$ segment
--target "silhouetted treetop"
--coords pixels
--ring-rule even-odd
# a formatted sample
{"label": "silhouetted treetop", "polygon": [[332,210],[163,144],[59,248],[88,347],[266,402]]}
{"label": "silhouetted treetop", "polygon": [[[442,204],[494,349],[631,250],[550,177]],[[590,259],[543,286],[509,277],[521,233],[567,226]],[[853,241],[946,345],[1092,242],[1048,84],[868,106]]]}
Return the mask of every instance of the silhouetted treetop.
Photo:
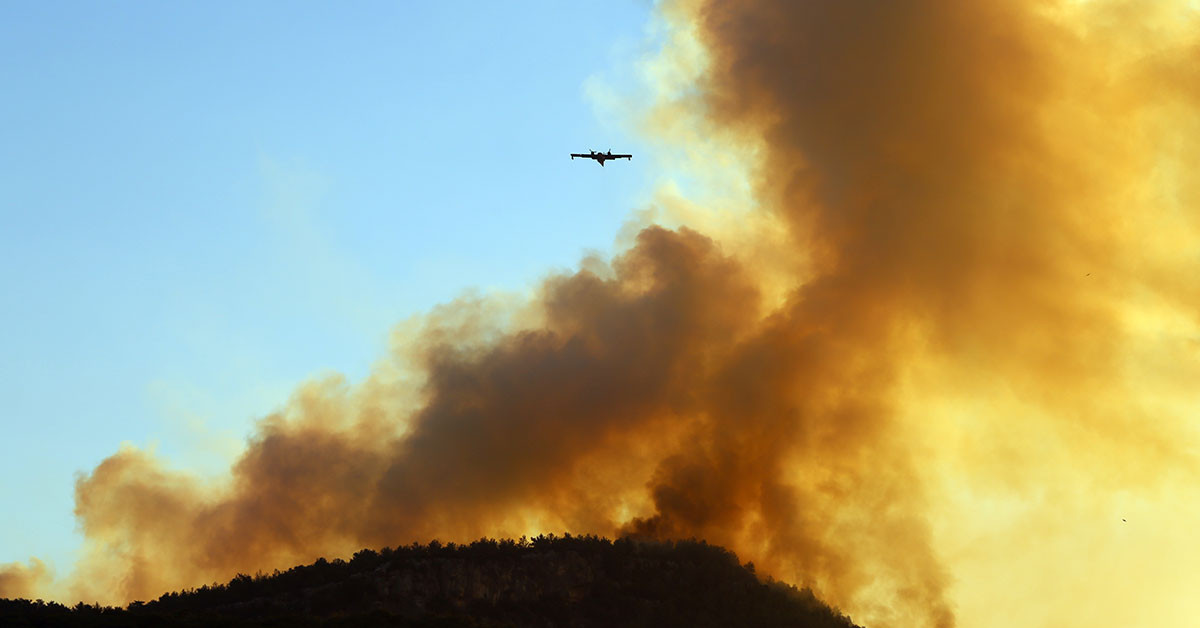
{"label": "silhouetted treetop", "polygon": [[228,582],[164,595],[148,603],[137,602],[124,609],[80,604],[70,608],[59,604],[25,600],[0,600],[0,625],[16,627],[67,626],[469,626],[473,627],[746,626],[813,628],[854,628],[849,618],[819,602],[810,591],[758,579],[751,565],[742,566],[731,551],[699,541],[649,542],[625,538],[614,541],[593,536],[552,535],[518,540],[482,539],[466,545],[437,542],[356,552],[350,560],[320,558],[313,563],[266,575],[239,574]]}

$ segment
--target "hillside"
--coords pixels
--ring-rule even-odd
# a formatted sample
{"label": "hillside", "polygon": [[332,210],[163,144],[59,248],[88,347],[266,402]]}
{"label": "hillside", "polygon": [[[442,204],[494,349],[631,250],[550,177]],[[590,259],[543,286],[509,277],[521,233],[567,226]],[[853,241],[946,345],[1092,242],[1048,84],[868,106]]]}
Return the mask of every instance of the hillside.
{"label": "hillside", "polygon": [[769,626],[807,628],[853,628],[852,621],[821,603],[808,591],[775,582],[763,582],[728,550],[700,542],[649,542],[566,536],[516,541],[481,540],[469,545],[415,545],[394,549],[359,551],[350,561],[318,559],[315,563],[268,575],[239,575],[228,583],[165,595],[149,603],[135,602],[125,609],[78,605],[74,608],[25,600],[0,600],[0,624],[7,627],[44,626],[289,626],[535,627],[686,626],[690,627]]}

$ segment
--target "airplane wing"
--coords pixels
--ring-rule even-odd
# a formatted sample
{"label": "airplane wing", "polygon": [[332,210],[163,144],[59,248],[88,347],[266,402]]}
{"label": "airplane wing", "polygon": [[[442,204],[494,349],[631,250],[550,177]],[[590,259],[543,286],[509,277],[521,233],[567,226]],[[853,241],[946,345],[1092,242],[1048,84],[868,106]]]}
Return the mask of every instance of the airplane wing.
{"label": "airplane wing", "polygon": [[604,165],[604,161],[615,159],[632,159],[632,154],[592,153],[588,154],[572,153],[570,155],[572,160],[576,158],[584,158],[593,159],[602,166]]}

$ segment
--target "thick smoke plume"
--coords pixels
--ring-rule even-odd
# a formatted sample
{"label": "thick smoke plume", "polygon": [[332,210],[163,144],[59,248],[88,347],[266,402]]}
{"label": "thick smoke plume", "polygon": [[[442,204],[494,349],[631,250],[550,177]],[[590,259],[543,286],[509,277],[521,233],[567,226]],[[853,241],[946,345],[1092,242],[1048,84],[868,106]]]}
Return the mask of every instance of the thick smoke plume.
{"label": "thick smoke plume", "polygon": [[38,591],[47,584],[50,575],[44,563],[36,559],[31,559],[28,564],[12,563],[0,565],[0,596],[11,598],[22,597],[28,598],[36,596]]}
{"label": "thick smoke plume", "polygon": [[[1192,174],[1200,160],[1200,22],[1185,2],[696,0],[665,4],[666,21],[705,52],[696,90],[650,115],[684,115],[699,136],[738,137],[760,216],[786,229],[768,257],[723,244],[723,233],[647,226],[611,265],[591,260],[577,273],[549,278],[529,308],[511,316],[480,300],[447,305],[399,338],[393,357],[360,386],[328,379],[303,386],[283,411],[263,420],[226,482],[208,486],[137,449],[122,449],[78,482],[76,511],[90,551],[63,597],[123,601],[371,546],[557,531],[701,538],[729,546],[766,573],[807,586],[870,626],[1183,625],[1200,614],[1191,593],[1200,580],[1193,528],[1199,522],[1195,419],[1200,417],[1200,188]],[[25,574],[0,575],[0,595],[24,592]]]}

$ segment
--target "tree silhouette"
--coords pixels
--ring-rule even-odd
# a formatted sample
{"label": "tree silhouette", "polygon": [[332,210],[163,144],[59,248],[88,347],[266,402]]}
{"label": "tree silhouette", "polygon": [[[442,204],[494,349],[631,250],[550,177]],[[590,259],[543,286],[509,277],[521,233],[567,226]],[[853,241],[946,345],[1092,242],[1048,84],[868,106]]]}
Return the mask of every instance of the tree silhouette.
{"label": "tree silhouette", "polygon": [[485,538],[466,544],[432,542],[356,552],[350,560],[320,558],[313,563],[266,575],[238,574],[228,582],[165,594],[153,602],[134,602],[124,609],[80,603],[72,607],[40,600],[0,600],[0,626],[19,628],[51,626],[111,627],[190,626],[276,627],[291,626],[443,627],[560,626],[576,628],[635,626],[852,628],[854,624],[839,612],[822,604],[811,592],[777,582],[759,580],[749,562],[744,567],[731,551],[699,541],[655,542],[569,535],[500,540]]}

